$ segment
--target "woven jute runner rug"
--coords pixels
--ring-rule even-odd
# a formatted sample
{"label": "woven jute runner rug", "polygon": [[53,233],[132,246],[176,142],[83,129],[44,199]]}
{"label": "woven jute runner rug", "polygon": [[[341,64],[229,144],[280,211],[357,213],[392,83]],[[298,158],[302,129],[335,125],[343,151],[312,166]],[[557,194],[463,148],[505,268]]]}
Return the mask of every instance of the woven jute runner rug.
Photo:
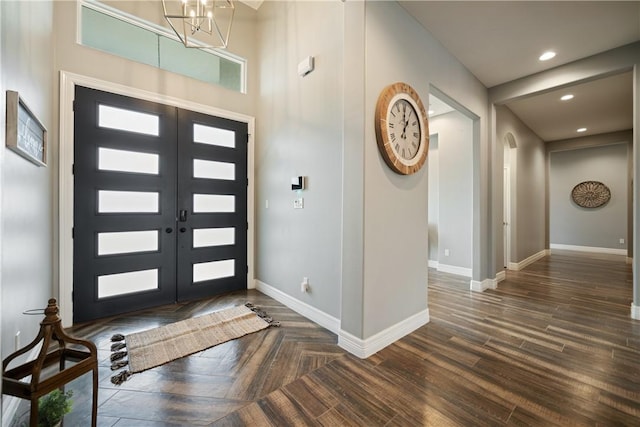
{"label": "woven jute runner rug", "polygon": [[244,306],[238,306],[222,310],[205,315],[177,322],[149,330],[131,334],[125,336],[117,334],[112,337],[111,356],[112,365],[111,370],[116,370],[128,367],[111,378],[112,383],[119,384],[127,380],[131,374],[137,373],[204,350],[217,345],[279,324],[263,311],[249,303]]}

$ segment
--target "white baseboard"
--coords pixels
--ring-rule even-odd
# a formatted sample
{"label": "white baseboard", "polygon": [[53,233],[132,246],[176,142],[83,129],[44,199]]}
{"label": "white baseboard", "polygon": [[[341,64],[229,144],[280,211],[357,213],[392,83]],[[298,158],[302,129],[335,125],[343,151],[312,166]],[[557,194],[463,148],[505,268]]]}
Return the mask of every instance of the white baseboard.
{"label": "white baseboard", "polygon": [[360,358],[365,359],[412,332],[430,321],[428,308],[378,333],[373,336],[363,340],[345,331],[340,331],[339,336],[338,345],[345,350],[354,355]]}
{"label": "white baseboard", "polygon": [[340,320],[326,313],[279,290],[274,287],[256,279],[255,282],[255,288],[259,291],[269,296],[305,317],[339,336],[340,332]]}
{"label": "white baseboard", "polygon": [[640,320],[640,306],[636,305],[633,302],[631,305],[631,318],[636,320]]}
{"label": "white baseboard", "polygon": [[429,322],[429,312],[428,308],[423,311],[364,340],[356,337],[347,332],[340,329],[340,320],[288,295],[272,286],[255,279],[255,289],[269,296],[312,321],[338,335],[338,345],[347,351],[360,358],[366,358],[372,355],[418,328]]}
{"label": "white baseboard", "polygon": [[437,271],[441,272],[458,275],[466,277],[472,277],[472,269],[463,267],[448,265],[439,263],[437,267]]}
{"label": "white baseboard", "polygon": [[16,397],[7,395],[3,395],[2,402],[2,426],[10,426],[14,418],[19,405],[21,399]]}
{"label": "white baseboard", "polygon": [[506,279],[506,272],[503,270],[496,273],[496,276],[494,280],[495,280],[496,284]]}
{"label": "white baseboard", "polygon": [[438,269],[439,263],[437,260],[428,260],[428,266],[429,268],[433,268]]}
{"label": "white baseboard", "polygon": [[484,279],[483,281],[479,281],[473,280],[470,281],[470,290],[473,291],[478,292],[482,292],[488,289],[496,289],[497,287],[497,281],[494,279]]}
{"label": "white baseboard", "polygon": [[[2,415],[1,426],[9,426],[13,420],[15,416],[21,400],[24,400],[17,397],[7,395],[3,395],[2,400]],[[26,361],[31,361],[37,358],[42,347],[42,342],[41,342],[32,349],[27,357]],[[30,376],[24,378],[25,381],[30,381],[31,376]]]}
{"label": "white baseboard", "polygon": [[507,269],[518,271],[546,256],[550,253],[548,249],[545,249],[517,263],[510,262]]}
{"label": "white baseboard", "polygon": [[627,249],[623,249],[607,248],[599,247],[579,246],[575,245],[555,244],[550,244],[550,248],[553,249],[569,250],[583,252],[600,253],[607,254],[624,255],[626,256],[628,252]]}

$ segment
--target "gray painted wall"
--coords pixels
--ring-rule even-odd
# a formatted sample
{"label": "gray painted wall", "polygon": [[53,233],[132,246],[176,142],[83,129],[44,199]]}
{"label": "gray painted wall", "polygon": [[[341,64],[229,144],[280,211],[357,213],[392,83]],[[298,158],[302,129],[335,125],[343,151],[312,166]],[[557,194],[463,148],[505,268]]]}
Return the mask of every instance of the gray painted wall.
{"label": "gray painted wall", "polygon": [[[0,214],[2,255],[0,264],[1,278],[2,358],[15,351],[14,339],[16,332],[20,331],[21,346],[27,345],[36,336],[41,316],[26,316],[21,313],[29,309],[46,307],[48,298],[53,297],[52,247],[52,194],[54,167],[39,167],[6,148],[3,143],[0,159],[2,198]],[[52,130],[56,116],[53,107],[54,81],[52,47],[53,4],[49,2],[33,2],[1,1],[0,5],[1,11],[0,31],[3,42],[1,52],[2,72],[0,114],[3,133],[6,125],[5,90],[18,91],[20,95],[49,131],[49,153],[55,152],[57,135]]]}
{"label": "gray painted wall", "polygon": [[[257,181],[257,278],[293,297],[340,319],[342,330],[359,338],[367,338],[426,310],[427,208],[427,168],[412,176],[402,177],[390,171],[379,154],[375,140],[373,121],[375,103],[383,87],[396,81],[407,81],[426,100],[432,83],[482,117],[486,116],[486,89],[454,58],[395,2],[265,2],[258,12],[260,61],[260,94],[257,103],[258,119],[256,167]],[[305,210],[292,210],[294,195],[289,188],[289,178],[297,174],[309,176],[309,189],[300,193],[305,199]],[[316,55],[316,70],[304,79],[294,74],[297,63],[306,55]],[[310,278],[312,292],[302,295],[299,284],[303,276]],[[486,146],[486,133],[477,139]]]}
{"label": "gray painted wall", "polygon": [[[439,188],[438,197],[429,197],[429,203],[435,202],[438,210],[438,259],[440,264],[471,269],[472,265],[472,203],[473,199],[472,184],[473,154],[472,146],[473,142],[473,122],[468,118],[459,112],[456,111],[430,118],[430,131],[438,133],[438,178]],[[449,256],[445,255],[445,249],[449,249]]]}
{"label": "gray painted wall", "polygon": [[[504,158],[504,137],[510,132],[515,138],[517,147],[511,151],[510,166],[512,178],[511,243],[511,253],[510,260],[515,263],[520,262],[545,249],[546,223],[546,154],[544,142],[520,120],[506,106],[496,106],[496,142],[500,146],[495,150],[496,156],[496,169],[499,173],[500,183],[496,188],[496,199],[503,201],[503,187],[502,182]],[[495,268],[498,272],[503,269],[503,231],[502,227],[496,226],[495,234],[497,243],[496,248]],[[502,215],[502,202],[500,208],[498,215]]]}
{"label": "gray painted wall", "polygon": [[[610,145],[550,153],[550,244],[556,244],[617,249],[627,249],[627,208],[628,204],[627,193],[628,176],[627,163],[628,152],[626,143]],[[593,209],[583,208],[575,204],[571,198],[571,192],[574,186],[581,182],[590,180],[601,181],[611,190],[611,199],[606,205]],[[626,239],[624,244],[619,243],[619,238]]]}
{"label": "gray painted wall", "polygon": [[547,155],[548,160],[551,153],[557,151],[573,150],[607,145],[624,143],[627,144],[627,217],[626,221],[627,231],[626,237],[627,257],[633,259],[633,242],[634,238],[633,227],[633,204],[632,187],[631,183],[633,179],[633,158],[632,154],[633,150],[633,130],[622,131],[588,136],[550,142],[546,143]]}
{"label": "gray painted wall", "polygon": [[[364,6],[365,28],[365,95],[362,106],[365,112],[364,141],[364,245],[363,328],[361,336],[367,338],[425,310],[427,306],[426,286],[427,274],[426,270],[428,221],[428,174],[425,168],[411,176],[396,175],[386,166],[376,147],[373,122],[375,103],[382,89],[391,82],[404,81],[412,86],[426,103],[432,84],[482,118],[483,124],[487,115],[486,90],[449,52],[395,2],[366,2]],[[486,132],[479,139],[478,146],[487,147]],[[351,315],[343,302],[342,319]],[[361,52],[345,52],[354,55]]]}
{"label": "gray painted wall", "polygon": [[[258,55],[257,66],[259,70],[257,107],[256,180],[257,244],[255,278],[336,318],[340,317],[342,180],[342,39],[343,5],[339,2],[274,2],[264,2],[258,13]],[[297,64],[307,56],[315,56],[315,70],[303,78],[297,74]],[[295,176],[306,176],[307,189],[298,193],[291,190],[291,178]],[[311,291],[303,294],[299,288],[304,276],[308,277]],[[304,209],[293,209],[293,200],[298,197],[304,198]]]}

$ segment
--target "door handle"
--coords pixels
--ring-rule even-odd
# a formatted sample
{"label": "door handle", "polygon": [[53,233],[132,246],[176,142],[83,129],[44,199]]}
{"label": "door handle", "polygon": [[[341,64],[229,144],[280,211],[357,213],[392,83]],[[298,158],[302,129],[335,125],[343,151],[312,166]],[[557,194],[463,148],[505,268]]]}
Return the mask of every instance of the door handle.
{"label": "door handle", "polygon": [[171,227],[167,227],[165,230],[166,233],[168,234],[172,233],[173,229]]}
{"label": "door handle", "polygon": [[182,233],[186,232],[186,228],[185,227],[181,227],[180,230],[181,234]]}
{"label": "door handle", "polygon": [[187,210],[183,210],[185,209],[179,211],[179,222],[186,222],[187,220]]}

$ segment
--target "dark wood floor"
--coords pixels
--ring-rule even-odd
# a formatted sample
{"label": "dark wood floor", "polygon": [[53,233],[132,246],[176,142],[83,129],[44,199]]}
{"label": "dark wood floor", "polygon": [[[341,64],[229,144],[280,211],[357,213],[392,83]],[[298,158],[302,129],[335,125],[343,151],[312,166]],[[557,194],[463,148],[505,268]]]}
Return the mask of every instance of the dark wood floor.
{"label": "dark wood floor", "polygon": [[[497,289],[478,293],[469,292],[468,279],[429,270],[428,303],[432,322],[364,361],[354,357],[336,347],[336,337],[271,299],[253,290],[195,303],[171,306],[73,328],[73,333],[94,340],[100,349],[101,368],[99,422],[101,426],[179,426],[198,425],[227,426],[286,426],[293,425],[340,426],[458,426],[508,425],[571,426],[640,425],[640,322],[629,318],[632,295],[632,268],[620,257],[588,255],[558,251],[519,272],[510,272]],[[272,328],[136,375],[118,388],[109,382],[109,337],[115,332],[130,333],[248,301],[261,305],[283,324],[281,328]],[[65,426],[86,426],[89,413],[89,377],[70,384],[76,394],[74,411],[65,418]]]}

